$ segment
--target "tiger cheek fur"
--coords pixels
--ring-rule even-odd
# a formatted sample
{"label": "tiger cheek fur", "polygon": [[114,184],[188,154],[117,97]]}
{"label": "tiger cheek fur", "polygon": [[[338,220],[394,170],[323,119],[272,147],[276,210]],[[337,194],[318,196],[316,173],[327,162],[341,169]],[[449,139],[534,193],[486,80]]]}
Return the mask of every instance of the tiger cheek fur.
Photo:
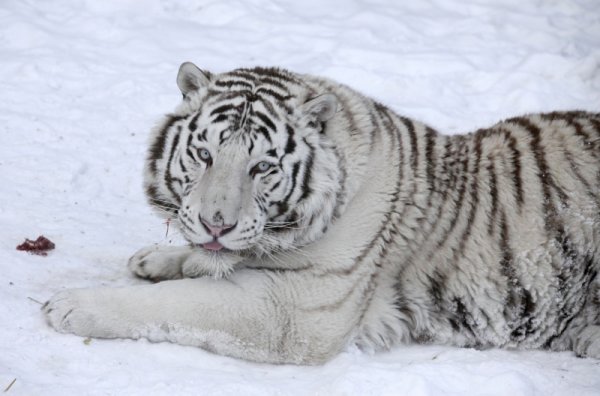
{"label": "tiger cheek fur", "polygon": [[177,219],[192,245],[181,247],[151,247],[140,250],[128,263],[135,275],[150,279],[197,278],[119,289],[90,289],[62,292],[44,307],[50,323],[59,330],[87,336],[140,338],[199,346],[223,354],[261,362],[322,363],[353,342],[366,349],[386,349],[403,342],[439,343],[472,347],[543,348],[574,351],[577,355],[600,358],[600,229],[600,114],[578,111],[546,113],[513,118],[466,135],[445,136],[425,125],[402,116],[347,87],[327,79],[270,68],[240,69],[218,75],[207,72],[184,62],[176,80],[185,100],[152,133],[145,171],[145,188],[150,203],[165,217]]}

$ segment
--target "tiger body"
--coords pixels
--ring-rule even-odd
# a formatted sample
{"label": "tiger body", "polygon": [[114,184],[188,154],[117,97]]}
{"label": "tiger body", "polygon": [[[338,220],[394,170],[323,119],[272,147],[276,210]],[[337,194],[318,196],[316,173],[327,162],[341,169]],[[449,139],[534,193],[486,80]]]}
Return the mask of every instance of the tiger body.
{"label": "tiger body", "polygon": [[176,219],[190,246],[144,248],[130,259],[130,268],[139,277],[170,281],[117,289],[74,289],[57,294],[44,308],[52,325],[60,331],[95,337],[140,338],[200,346],[218,353],[263,362],[319,363],[328,360],[351,341],[366,349],[380,350],[408,341],[478,347],[545,348],[574,351],[579,355],[600,358],[600,291],[597,277],[600,261],[600,113],[559,112],[518,117],[466,135],[444,136],[424,124],[399,116],[381,104],[331,80],[274,69],[254,68],[213,75],[184,63],[177,79],[185,100],[153,130],[145,174],[145,188],[151,204],[165,217]]}

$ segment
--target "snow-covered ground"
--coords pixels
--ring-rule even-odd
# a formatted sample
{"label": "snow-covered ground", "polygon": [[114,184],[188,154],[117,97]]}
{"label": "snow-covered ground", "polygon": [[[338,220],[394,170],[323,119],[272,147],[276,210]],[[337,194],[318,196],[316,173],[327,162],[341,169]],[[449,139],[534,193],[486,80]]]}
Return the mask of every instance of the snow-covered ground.
{"label": "snow-covered ground", "polygon": [[[278,65],[298,71],[328,76],[361,90],[405,115],[420,119],[449,134],[467,131],[519,113],[559,109],[600,110],[600,7],[597,0],[422,0],[418,1],[368,0],[332,1],[316,0],[134,1],[3,0],[0,4],[0,346],[0,392],[16,379],[6,394],[20,395],[189,394],[254,395],[318,394],[389,395],[600,395],[600,361],[576,358],[570,353],[459,349],[439,346],[405,346],[371,356],[351,347],[323,367],[274,366],[249,363],[214,355],[196,348],[126,340],[85,340],[55,332],[46,325],[38,305],[62,288],[139,283],[125,270],[126,259],[141,246],[177,239],[146,206],[141,187],[141,171],[148,131],[160,114],[171,110],[181,98],[174,81],[179,64],[188,59],[209,70],[222,71],[241,66]],[[47,258],[16,251],[16,244],[42,233],[58,246]]]}

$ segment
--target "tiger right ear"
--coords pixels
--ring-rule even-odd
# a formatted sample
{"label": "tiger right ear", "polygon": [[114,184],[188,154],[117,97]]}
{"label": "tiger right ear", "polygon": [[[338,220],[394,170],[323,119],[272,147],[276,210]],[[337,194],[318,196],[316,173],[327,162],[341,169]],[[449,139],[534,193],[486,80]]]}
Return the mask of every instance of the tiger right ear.
{"label": "tiger right ear", "polygon": [[329,93],[325,93],[314,98],[308,101],[302,105],[302,110],[304,114],[310,117],[314,117],[317,121],[322,122],[327,121],[333,117],[337,111],[338,107],[338,101],[337,97],[333,94]]}
{"label": "tiger right ear", "polygon": [[177,78],[177,84],[179,88],[184,96],[190,92],[197,90],[208,85],[210,81],[211,74],[200,69],[194,64],[190,62],[185,62],[180,66]]}

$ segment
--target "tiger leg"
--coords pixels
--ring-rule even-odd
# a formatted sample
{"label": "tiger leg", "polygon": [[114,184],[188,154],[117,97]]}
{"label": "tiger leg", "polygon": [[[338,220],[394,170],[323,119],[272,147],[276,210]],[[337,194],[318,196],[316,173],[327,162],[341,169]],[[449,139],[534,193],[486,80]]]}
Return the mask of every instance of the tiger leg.
{"label": "tiger leg", "polygon": [[194,248],[190,246],[163,246],[155,245],[141,249],[129,259],[128,266],[133,274],[141,278],[157,281],[186,278],[195,278],[203,276],[212,276],[216,278],[226,277],[232,273],[237,264],[241,262],[242,258],[236,255],[221,252],[217,255],[200,248]]}
{"label": "tiger leg", "polygon": [[[119,288],[75,289],[66,290],[55,295],[44,305],[43,310],[50,325],[60,332],[71,333],[85,337],[147,339],[153,342],[167,341],[185,345],[197,346],[219,354],[255,361],[278,363],[322,363],[336,354],[343,346],[350,331],[351,322],[330,312],[307,312],[293,308],[298,299],[285,291],[291,287],[283,277],[268,271],[239,270],[228,279],[216,280],[208,277],[168,281],[159,283]],[[294,285],[299,291],[306,290],[309,278]]]}

